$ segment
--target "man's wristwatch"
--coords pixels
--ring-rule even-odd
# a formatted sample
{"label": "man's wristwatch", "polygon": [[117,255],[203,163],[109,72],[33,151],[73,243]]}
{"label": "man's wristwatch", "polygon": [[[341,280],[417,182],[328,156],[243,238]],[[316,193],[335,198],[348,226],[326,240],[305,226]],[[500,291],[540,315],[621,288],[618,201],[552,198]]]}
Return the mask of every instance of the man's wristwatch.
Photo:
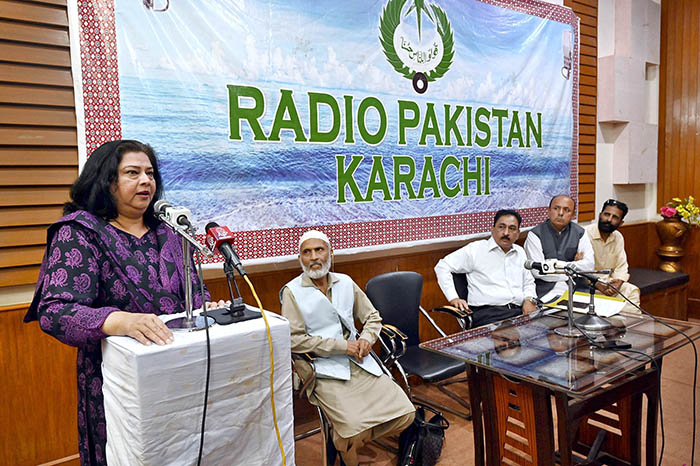
{"label": "man's wristwatch", "polygon": [[538,305],[537,298],[529,296],[527,297],[525,297],[525,301],[528,301],[535,305]]}

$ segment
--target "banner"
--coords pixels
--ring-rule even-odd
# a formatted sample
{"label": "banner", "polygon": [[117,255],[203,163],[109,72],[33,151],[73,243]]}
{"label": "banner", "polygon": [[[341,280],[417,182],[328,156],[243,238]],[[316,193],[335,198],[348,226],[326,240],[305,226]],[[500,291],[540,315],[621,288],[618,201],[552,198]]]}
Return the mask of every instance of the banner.
{"label": "banner", "polygon": [[295,254],[298,234],[312,226],[325,230],[340,250],[463,236],[488,230],[495,210],[512,207],[523,214],[525,226],[541,222],[551,196],[564,193],[577,198],[578,23],[570,9],[533,0],[384,0],[377,2],[266,0],[197,2],[180,0],[78,1],[84,127],[87,153],[108,139],[137,139],[153,145],[161,163],[166,198],[173,204],[190,207],[200,228],[211,220],[239,232],[241,257],[251,259]]}

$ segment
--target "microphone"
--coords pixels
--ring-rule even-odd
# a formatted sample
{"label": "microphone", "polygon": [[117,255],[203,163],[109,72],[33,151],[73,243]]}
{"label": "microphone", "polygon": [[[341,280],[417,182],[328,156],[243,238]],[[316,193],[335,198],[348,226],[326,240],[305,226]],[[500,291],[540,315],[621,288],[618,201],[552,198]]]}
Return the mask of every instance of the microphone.
{"label": "microphone", "polygon": [[563,273],[564,268],[558,260],[554,259],[547,259],[542,262],[537,262],[530,260],[526,260],[524,264],[524,268],[528,270],[536,270],[543,274],[552,274]]}
{"label": "microphone", "polygon": [[574,266],[567,266],[567,270],[569,270],[575,274],[588,280],[593,286],[599,281],[606,284],[609,284],[609,282],[601,277],[596,276],[599,274],[604,275],[608,275],[612,273],[612,270],[608,269],[605,269],[593,271],[580,271]]}
{"label": "microphone", "polygon": [[239,272],[240,275],[242,276],[247,274],[236,251],[232,244],[234,237],[228,227],[220,226],[215,222],[210,222],[205,226],[206,234],[206,243],[210,250],[218,249],[228,263]]}
{"label": "microphone", "polygon": [[191,217],[192,215],[189,209],[181,206],[172,206],[167,200],[161,199],[154,204],[154,212],[158,218],[172,225],[178,225],[187,227],[191,227]]}
{"label": "microphone", "polygon": [[157,201],[156,201],[154,205],[154,212],[159,218],[164,214],[165,208],[170,207],[171,205],[168,200],[161,199]]}

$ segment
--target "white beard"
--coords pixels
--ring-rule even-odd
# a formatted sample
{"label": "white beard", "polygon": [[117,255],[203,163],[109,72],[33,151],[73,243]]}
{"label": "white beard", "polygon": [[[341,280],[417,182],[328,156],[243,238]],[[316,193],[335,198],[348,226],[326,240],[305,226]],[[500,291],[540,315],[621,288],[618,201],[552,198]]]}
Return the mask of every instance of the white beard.
{"label": "white beard", "polygon": [[311,269],[310,267],[306,267],[300,259],[299,260],[300,264],[305,275],[306,275],[313,280],[319,279],[323,277],[329,273],[331,265],[331,261],[330,256],[327,261],[322,263],[321,269]]}

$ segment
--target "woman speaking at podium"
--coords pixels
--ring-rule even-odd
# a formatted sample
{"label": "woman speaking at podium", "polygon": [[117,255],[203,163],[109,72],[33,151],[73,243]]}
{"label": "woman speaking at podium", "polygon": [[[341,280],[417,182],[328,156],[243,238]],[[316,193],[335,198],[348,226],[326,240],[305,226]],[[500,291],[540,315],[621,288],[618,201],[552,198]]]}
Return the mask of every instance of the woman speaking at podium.
{"label": "woman speaking at podium", "polygon": [[156,157],[151,146],[133,140],[119,140],[103,144],[92,153],[70,191],[71,201],[64,206],[64,217],[49,227],[47,235],[47,246],[32,304],[24,321],[38,320],[41,328],[62,342],[77,347],[79,451],[82,465],[105,465],[106,426],[102,392],[101,339],[111,335],[127,335],[145,344],[166,344],[173,341],[173,334],[156,315],[184,312],[185,280],[192,280],[194,307],[201,306],[200,286],[196,275],[184,277],[182,242],[171,229],[156,218],[152,207],[162,194],[162,183]]}

